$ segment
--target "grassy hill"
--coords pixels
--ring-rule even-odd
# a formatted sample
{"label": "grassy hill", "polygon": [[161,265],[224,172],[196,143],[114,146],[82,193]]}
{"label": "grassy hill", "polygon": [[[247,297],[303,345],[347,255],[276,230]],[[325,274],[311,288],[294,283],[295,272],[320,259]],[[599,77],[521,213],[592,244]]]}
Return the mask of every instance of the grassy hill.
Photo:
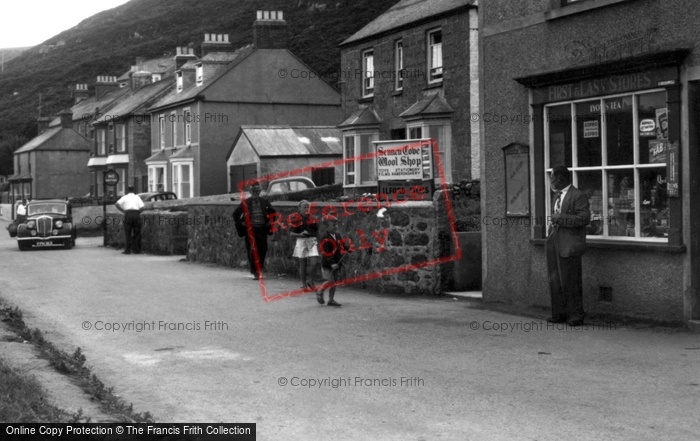
{"label": "grassy hill", "polygon": [[329,77],[340,69],[340,52],[337,47],[339,43],[395,4],[398,0],[204,0],[198,2],[188,0],[132,0],[122,6],[96,14],[70,29],[23,53],[5,65],[5,71],[0,77],[0,139],[14,135],[30,139],[36,135],[36,117],[53,114],[73,104],[71,92],[77,82],[93,84],[97,75],[121,75],[129,69],[137,56],[151,58],[161,56],[166,52],[174,52],[176,47],[192,44],[197,54],[205,33],[228,33],[234,47],[239,47],[253,42],[252,31],[257,10],[280,10],[284,12],[290,33],[289,49],[318,72]]}
{"label": "grassy hill", "polygon": [[22,47],[20,48],[4,48],[0,49],[0,60],[4,60],[5,63],[7,63],[14,58],[15,58],[31,47]]}

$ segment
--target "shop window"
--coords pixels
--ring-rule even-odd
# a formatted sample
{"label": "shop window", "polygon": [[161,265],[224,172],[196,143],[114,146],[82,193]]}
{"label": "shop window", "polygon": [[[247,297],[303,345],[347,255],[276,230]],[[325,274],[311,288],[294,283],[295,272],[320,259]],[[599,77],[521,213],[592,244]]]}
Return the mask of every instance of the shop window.
{"label": "shop window", "polygon": [[[588,227],[589,236],[619,240],[638,240],[668,242],[669,206],[666,190],[666,162],[668,150],[668,128],[665,90],[606,97],[546,106],[545,145],[546,170],[558,165],[566,165],[572,172],[572,183],[589,196],[592,223]],[[551,213],[551,200],[547,200],[547,212]],[[548,172],[544,183],[549,182]],[[545,194],[551,194],[547,188]]]}
{"label": "shop window", "polygon": [[362,97],[372,97],[374,93],[374,59],[373,50],[370,49],[364,52],[362,58],[363,67],[362,84]]}
{"label": "shop window", "polygon": [[[423,120],[409,124],[408,129],[409,135],[409,139],[431,139],[436,142],[442,165],[442,170],[447,182],[451,182],[452,177],[451,170],[450,147],[451,149],[451,121],[447,120],[439,121],[427,121]],[[437,183],[440,178],[440,174],[437,160],[433,159],[433,176]]]}

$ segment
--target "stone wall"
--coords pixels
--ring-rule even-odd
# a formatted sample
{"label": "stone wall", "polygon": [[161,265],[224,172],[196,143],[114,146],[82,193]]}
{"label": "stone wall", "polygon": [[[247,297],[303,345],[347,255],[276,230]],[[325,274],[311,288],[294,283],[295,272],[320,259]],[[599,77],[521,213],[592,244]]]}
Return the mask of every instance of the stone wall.
{"label": "stone wall", "polygon": [[[188,215],[186,211],[169,212],[165,211],[146,211],[141,214],[142,223],[142,232],[141,250],[146,253],[155,254],[186,254],[188,235]],[[124,217],[122,213],[107,213],[107,245],[119,249],[124,248],[125,244],[124,231]]]}

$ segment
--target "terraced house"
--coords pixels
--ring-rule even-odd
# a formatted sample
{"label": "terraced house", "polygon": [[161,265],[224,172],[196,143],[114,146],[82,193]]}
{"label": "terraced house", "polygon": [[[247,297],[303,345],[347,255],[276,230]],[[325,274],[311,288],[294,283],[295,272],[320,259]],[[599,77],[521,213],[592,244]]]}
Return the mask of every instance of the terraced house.
{"label": "terraced house", "polygon": [[[200,59],[186,63],[176,71],[176,87],[152,106],[149,110],[153,124],[151,133],[152,151],[146,162],[148,169],[148,187],[150,191],[166,190],[173,191],[181,198],[225,193],[238,190],[229,188],[231,176],[235,167],[244,167],[251,164],[225,164],[242,125],[291,125],[300,126],[337,125],[342,119],[339,93],[315,74],[313,79],[309,79],[310,68],[286,49],[287,25],[281,11],[258,11],[254,27],[254,44],[234,49],[225,34],[205,34]],[[307,74],[303,78],[291,72],[303,72]]]}
{"label": "terraced house", "polygon": [[[346,119],[339,126],[343,133],[344,159],[375,153],[374,140],[430,139],[437,141],[447,182],[479,178],[479,124],[469,116],[478,112],[478,30],[477,0],[403,0],[341,43],[341,83],[343,111]],[[347,193],[375,191],[378,185],[374,158],[346,162],[344,173],[344,186]],[[434,176],[438,179],[437,162],[433,160]]]}

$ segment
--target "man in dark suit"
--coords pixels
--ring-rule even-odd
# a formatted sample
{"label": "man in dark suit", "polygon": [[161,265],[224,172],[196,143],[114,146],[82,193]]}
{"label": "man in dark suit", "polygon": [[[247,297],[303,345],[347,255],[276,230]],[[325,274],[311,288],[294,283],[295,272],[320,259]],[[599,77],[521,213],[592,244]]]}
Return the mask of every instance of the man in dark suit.
{"label": "man in dark suit", "polygon": [[[246,198],[235,210],[233,214],[234,221],[239,235],[244,234],[250,271],[256,281],[259,279],[260,275],[264,268],[265,259],[268,247],[267,244],[267,237],[271,232],[271,224],[269,215],[276,213],[270,202],[265,199],[260,197],[261,189],[261,184],[257,182],[251,185],[250,190],[251,196]],[[258,265],[255,259],[255,249],[257,249]],[[250,235],[248,232],[248,221],[250,221]]]}
{"label": "man in dark suit", "polygon": [[552,171],[550,178],[551,187],[556,195],[552,204],[551,222],[546,243],[546,251],[552,310],[552,317],[546,320],[553,323],[561,323],[565,322],[572,326],[578,326],[583,324],[584,314],[582,302],[582,268],[581,257],[586,251],[586,226],[590,220],[589,200],[586,194],[571,184],[571,178],[569,170],[563,166],[555,166]]}

